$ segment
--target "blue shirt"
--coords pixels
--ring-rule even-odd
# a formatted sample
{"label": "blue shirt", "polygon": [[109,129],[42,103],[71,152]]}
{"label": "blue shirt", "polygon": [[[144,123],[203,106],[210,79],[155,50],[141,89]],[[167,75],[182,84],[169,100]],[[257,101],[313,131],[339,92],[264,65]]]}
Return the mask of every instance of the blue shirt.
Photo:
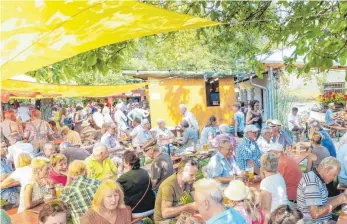
{"label": "blue shirt", "polygon": [[222,212],[219,213],[208,220],[207,219],[206,224],[246,224],[246,223],[244,219],[241,215],[241,214],[234,210],[229,207],[225,207],[227,208]]}
{"label": "blue shirt", "polygon": [[319,131],[323,137],[322,140],[322,146],[324,146],[329,152],[330,156],[337,158],[336,157],[336,149],[334,144],[331,138],[327,132],[324,130],[323,129],[319,130]]}
{"label": "blue shirt", "polygon": [[[17,191],[16,187],[10,187],[12,188],[5,189],[1,189],[1,199],[5,201],[7,201],[13,203],[13,200],[18,199],[19,193],[18,195]],[[0,175],[13,173],[13,170],[12,165],[10,161],[4,158],[1,158],[0,169]],[[17,195],[14,195],[14,193],[17,194]],[[18,198],[15,198],[13,197],[17,197]]]}
{"label": "blue shirt", "polygon": [[231,155],[229,163],[224,156],[219,152],[218,152],[213,156],[212,156],[207,166],[207,170],[208,176],[209,178],[222,177],[230,177],[237,173],[241,171],[239,167],[237,165],[233,157]]}
{"label": "blue shirt", "polygon": [[217,131],[218,127],[214,127],[208,126],[210,127],[204,127],[201,133],[200,145],[201,143],[202,145],[207,143],[208,141],[208,134],[211,133],[215,135],[217,134]]}
{"label": "blue shirt", "polygon": [[238,111],[238,112],[234,114],[234,120],[238,122],[237,131],[238,132],[243,132],[245,125],[245,118],[244,114],[240,111]]}
{"label": "blue shirt", "polygon": [[[288,146],[292,146],[293,144],[293,139],[292,141],[291,137],[288,136],[287,133],[286,133],[282,131],[280,131],[280,136],[278,140],[278,143],[282,145],[284,147]],[[275,135],[272,139],[272,142],[274,143],[276,142],[276,138]]]}
{"label": "blue shirt", "polygon": [[331,109],[329,109],[326,111],[325,118],[325,122],[327,126],[328,124],[328,126],[333,124],[334,123],[332,119],[333,117],[333,113]]}
{"label": "blue shirt", "polygon": [[260,162],[261,152],[256,142],[250,140],[245,137],[244,137],[236,149],[236,162],[239,167],[241,170],[245,170],[246,168],[250,168],[250,166],[247,162],[247,160],[253,160],[256,165],[260,168]]}
{"label": "blue shirt", "polygon": [[345,144],[341,146],[337,153],[337,159],[341,164],[341,170],[339,176],[340,178],[347,179],[347,144]]}

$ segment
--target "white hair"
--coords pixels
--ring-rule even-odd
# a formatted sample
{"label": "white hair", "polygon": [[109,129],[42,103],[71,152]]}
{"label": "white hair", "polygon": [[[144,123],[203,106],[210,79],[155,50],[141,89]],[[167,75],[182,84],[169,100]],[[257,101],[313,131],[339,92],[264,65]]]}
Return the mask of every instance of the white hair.
{"label": "white hair", "polygon": [[220,183],[213,179],[208,179],[204,178],[197,181],[194,185],[195,190],[196,194],[204,195],[204,197],[208,200],[212,201],[219,204],[223,204],[223,197],[222,188],[220,184]]}
{"label": "white hair", "polygon": [[180,104],[179,106],[180,110],[187,109],[187,106],[184,104]]}
{"label": "white hair", "polygon": [[161,124],[159,123],[165,122],[165,120],[161,118],[157,119],[157,124]]}
{"label": "white hair", "polygon": [[149,120],[148,119],[144,119],[141,121],[141,125],[144,126],[145,124],[149,124]]}
{"label": "white hair", "polygon": [[271,152],[264,154],[263,157],[261,166],[263,167],[265,171],[270,172],[276,172],[278,168],[278,161],[279,163],[278,157],[275,153]]}
{"label": "white hair", "polygon": [[336,104],[332,103],[329,103],[328,106],[330,108],[331,108]]}
{"label": "white hair", "polygon": [[107,150],[107,147],[102,143],[96,143],[93,148],[93,155],[97,156],[101,154],[103,152]]}
{"label": "white hair", "polygon": [[320,164],[319,163],[319,167],[321,167],[325,169],[330,169],[328,170],[335,168],[339,169],[341,168],[341,164],[340,163],[336,158],[329,156],[322,160]]}
{"label": "white hair", "polygon": [[228,133],[229,131],[229,126],[226,124],[221,124],[219,127],[221,134]]}
{"label": "white hair", "polygon": [[50,150],[52,152],[56,151],[55,146],[52,142],[48,142],[44,144],[43,149],[46,150]]}
{"label": "white hair", "polygon": [[271,132],[272,130],[272,128],[270,127],[266,127],[261,130],[261,134],[262,136],[266,134],[267,133]]}

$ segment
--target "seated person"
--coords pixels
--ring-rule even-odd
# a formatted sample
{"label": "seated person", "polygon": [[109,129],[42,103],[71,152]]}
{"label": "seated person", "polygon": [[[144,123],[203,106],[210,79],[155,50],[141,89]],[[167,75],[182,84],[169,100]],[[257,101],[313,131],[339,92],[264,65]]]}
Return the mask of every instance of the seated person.
{"label": "seated person", "polygon": [[332,139],[329,135],[321,126],[319,121],[313,119],[309,122],[310,132],[310,137],[311,139],[311,135],[316,131],[319,132],[322,136],[322,146],[326,148],[329,152],[330,156],[337,158],[336,157],[336,150],[335,145]]}
{"label": "seated person", "polygon": [[143,119],[141,122],[142,128],[143,126],[144,134],[145,142],[147,142],[153,138],[154,136],[152,134],[151,130],[151,126],[148,120],[149,119]]}
{"label": "seated person", "polygon": [[[237,146],[240,141],[238,137],[237,139],[231,132],[230,134],[230,129],[229,125],[225,124],[221,124],[219,127],[220,134],[224,134],[229,136],[231,145],[232,145],[233,149],[236,149]],[[211,144],[213,148],[217,148],[218,146],[216,139],[219,136],[216,136],[211,142]]]}
{"label": "seated person", "polygon": [[[328,106],[328,110],[326,111],[325,118],[325,122],[326,126],[330,127],[331,126],[340,126],[336,121],[336,116],[333,115],[333,111],[335,108],[335,104],[333,103],[329,103]],[[336,133],[338,131],[335,129],[331,129],[329,135],[332,137],[336,137]]]}
{"label": "seated person", "polygon": [[22,212],[29,209],[33,208],[41,204],[46,200],[55,197],[55,189],[53,184],[49,178],[49,172],[50,168],[49,159],[42,157],[36,157],[31,161],[32,173],[32,179],[22,185],[21,189],[20,198],[20,202],[18,210],[18,213]]}
{"label": "seated person", "polygon": [[269,122],[269,126],[272,127],[273,136],[272,138],[272,142],[282,144],[285,149],[288,146],[294,146],[294,143],[290,136],[286,135],[288,134],[282,130],[282,125],[280,121],[278,120],[270,120]]}
{"label": "seated person", "polygon": [[23,141],[18,141],[13,145],[9,147],[8,148],[8,152],[7,157],[16,167],[15,161],[17,161],[17,159],[18,155],[22,153],[26,153],[30,155],[32,158],[34,157],[36,153],[35,152],[32,144],[28,142],[28,139],[25,135],[23,138]]}
{"label": "seated person", "polygon": [[263,155],[261,159],[261,174],[263,178],[260,185],[261,195],[261,203],[265,216],[265,220],[269,220],[271,213],[281,205],[286,205],[289,203],[288,200],[286,186],[285,181],[281,174],[277,172],[279,160],[277,155],[271,152],[270,152]]}
{"label": "seated person", "polygon": [[134,148],[138,148],[142,147],[145,143],[146,142],[144,134],[144,130],[141,124],[141,119],[137,117],[136,117],[132,120],[132,124],[134,128],[129,134],[132,139],[132,145]]}
{"label": "seated person", "polygon": [[54,140],[62,139],[62,136],[60,127],[58,127],[56,126],[56,122],[54,120],[50,120],[48,123],[52,131],[51,139]]}
{"label": "seated person", "polygon": [[133,218],[145,217],[153,214],[154,210],[155,198],[154,192],[152,191],[152,187],[151,180],[146,170],[140,168],[140,159],[136,156],[134,152],[130,151],[125,151],[123,156],[124,160],[124,174],[119,177],[117,181],[121,185],[124,192],[124,200],[126,205],[132,209],[132,214]]}
{"label": "seated person", "polygon": [[330,155],[327,149],[321,145],[322,139],[322,135],[318,132],[314,132],[311,137],[311,143],[312,149],[307,158],[307,162],[306,171],[307,172],[311,171],[313,169],[317,169],[322,160],[330,156]]}
{"label": "seated person", "polygon": [[342,187],[347,187],[347,133],[343,136],[346,138],[341,139],[340,143],[340,147],[337,153],[337,158],[341,165],[341,171],[338,177],[339,183]]}
{"label": "seated person", "polygon": [[171,143],[173,140],[175,136],[174,135],[166,126],[165,121],[162,119],[158,119],[157,121],[158,127],[155,132],[158,145],[160,146],[161,150],[165,150],[165,152],[169,154],[169,155],[173,153],[173,146]]}
{"label": "seated person", "polygon": [[234,158],[232,155],[233,150],[232,145],[231,145],[229,136],[226,134],[221,134],[216,137],[216,141],[218,145],[217,153],[213,156],[211,158],[207,166],[207,171],[209,179],[210,178],[214,178],[219,182],[226,184],[228,184],[236,175],[237,174],[241,175],[241,171],[240,169],[236,163]]}
{"label": "seated person", "polygon": [[40,224],[46,224],[59,223],[63,224],[64,223],[68,223],[69,213],[67,206],[65,203],[59,200],[54,200],[45,203],[39,213],[38,218]]}
{"label": "seated person", "polygon": [[82,122],[81,126],[80,137],[83,145],[87,145],[94,140],[96,130],[95,129],[91,127],[89,122],[85,120],[85,121]]}
{"label": "seated person", "polygon": [[79,133],[75,131],[69,129],[67,126],[63,126],[61,130],[61,133],[64,139],[64,141],[70,142],[72,145],[73,146],[81,146],[82,144],[82,142]]}
{"label": "seated person", "polygon": [[269,151],[272,143],[272,128],[270,127],[266,127],[261,130],[261,134],[257,140],[257,143],[262,153],[265,153]]}
{"label": "seated person", "polygon": [[[9,160],[8,161],[6,157],[7,153],[7,146],[5,142],[1,142],[0,156],[0,160],[1,164],[0,169],[0,173],[1,183],[9,176],[10,176],[13,171],[12,165]],[[16,187],[11,187],[4,190],[3,188],[1,191],[1,200],[12,206],[17,206],[19,202],[19,193]]]}
{"label": "seated person", "polygon": [[288,116],[288,127],[291,132],[295,132],[299,134],[301,134],[304,130],[304,129],[301,124],[302,123],[301,118],[298,114],[298,108],[293,106],[292,111]]}
{"label": "seated person", "polygon": [[[73,224],[80,224],[80,218],[91,206],[91,201],[92,201],[96,191],[100,185],[99,181],[94,179],[90,179],[86,177],[87,173],[86,164],[85,166],[84,161],[79,160],[75,160],[69,165],[69,169],[68,173],[70,181],[62,190],[60,199],[67,204],[68,208],[71,213]],[[78,197],[75,195],[81,195]]]}
{"label": "seated person", "polygon": [[53,183],[54,185],[59,184],[65,186],[67,181],[67,166],[68,168],[67,162],[67,158],[62,154],[54,154],[50,157],[51,169],[49,175],[49,177]]}
{"label": "seated person", "polygon": [[223,194],[222,188],[218,182],[212,179],[201,179],[194,184],[194,196],[196,207],[200,214],[207,224],[246,224],[246,222],[239,212],[229,207],[225,207],[223,199]]}
{"label": "seated person", "polygon": [[196,130],[195,130],[191,127],[189,127],[189,125],[188,121],[184,120],[182,120],[181,124],[180,124],[184,131],[183,133],[183,137],[178,139],[177,142],[177,143],[181,145],[180,149],[179,149],[175,152],[178,154],[183,153],[185,152],[187,148],[193,148],[195,143],[196,137]]}
{"label": "seated person", "polygon": [[93,149],[93,154],[88,157],[85,161],[87,168],[88,177],[102,181],[108,179],[110,179],[115,180],[117,176],[117,168],[113,162],[109,157],[109,154],[107,149],[105,145],[101,143],[96,143]]}
{"label": "seated person", "polygon": [[205,127],[202,129],[200,143],[201,145],[208,144],[209,139],[209,135],[212,135],[212,137],[217,135],[218,126],[216,117],[213,114],[209,119]]}
{"label": "seated person", "polygon": [[341,168],[341,165],[338,160],[332,157],[326,157],[320,164],[316,170],[313,170],[307,173],[303,173],[303,176],[299,183],[297,194],[297,208],[303,213],[304,217],[304,221],[316,223],[321,223],[328,222],[331,218],[332,211],[337,207],[342,204],[346,203],[347,199],[347,190],[343,191],[345,192],[333,198],[328,198],[328,192],[326,184],[328,184],[336,178],[340,172]]}
{"label": "seated person", "polygon": [[143,149],[144,152],[146,156],[152,159],[150,174],[152,186],[154,191],[157,192],[161,183],[167,178],[173,174],[174,174],[173,164],[171,159],[169,155],[164,151],[160,151],[159,146],[155,145],[151,145]]}
{"label": "seated person", "polygon": [[303,215],[298,209],[294,208],[289,205],[281,205],[283,206],[279,206],[276,210],[272,212],[269,223],[271,224],[275,224],[279,223],[284,224],[290,224],[294,223],[299,224],[303,224]]}
{"label": "seated person", "polygon": [[260,174],[260,161],[261,153],[256,141],[258,134],[258,128],[254,125],[247,125],[244,130],[244,136],[242,140],[236,149],[236,162],[238,166],[241,170],[246,170],[246,168],[253,168],[253,169],[256,174]]}
{"label": "seated person", "polygon": [[77,160],[84,160],[90,156],[92,154],[84,148],[74,147],[68,142],[62,142],[59,147],[60,149],[60,153],[64,155],[66,157],[67,161],[67,165],[69,165],[72,161]]}
{"label": "seated person", "polygon": [[120,149],[121,147],[121,146],[118,140],[117,135],[117,126],[114,124],[109,124],[108,127],[108,131],[103,135],[101,139],[101,143],[103,143],[107,148],[109,152],[111,152],[117,149]]}
{"label": "seated person", "polygon": [[124,204],[124,194],[121,186],[116,181],[107,180],[102,182],[100,186],[97,190],[93,199],[91,208],[89,208],[81,218],[80,221],[81,224],[111,224],[126,224],[131,223],[131,211],[129,207]]}
{"label": "seated person", "polygon": [[196,210],[195,203],[181,204],[181,198],[189,198],[193,199],[190,193],[193,189],[193,184],[196,179],[196,177],[198,170],[198,163],[193,160],[185,160],[180,163],[177,173],[170,176],[160,185],[156,199],[155,204],[154,219],[155,223],[168,219],[175,218],[183,212]]}

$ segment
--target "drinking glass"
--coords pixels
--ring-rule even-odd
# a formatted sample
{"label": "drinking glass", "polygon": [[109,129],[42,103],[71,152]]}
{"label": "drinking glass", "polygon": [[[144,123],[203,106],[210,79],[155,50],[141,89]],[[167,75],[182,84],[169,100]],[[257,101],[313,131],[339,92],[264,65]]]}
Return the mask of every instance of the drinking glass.
{"label": "drinking glass", "polygon": [[248,180],[250,184],[253,184],[254,178],[254,169],[252,166],[251,168],[247,168],[248,170],[247,169],[248,175]]}

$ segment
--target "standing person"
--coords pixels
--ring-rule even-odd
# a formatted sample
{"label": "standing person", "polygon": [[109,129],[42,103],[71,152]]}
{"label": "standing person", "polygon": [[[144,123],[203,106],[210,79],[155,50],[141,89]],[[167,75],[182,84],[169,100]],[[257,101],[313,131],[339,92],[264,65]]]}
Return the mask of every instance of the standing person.
{"label": "standing person", "polygon": [[127,206],[131,207],[134,218],[144,217],[152,215],[154,211],[155,197],[154,193],[152,189],[151,179],[146,170],[140,168],[140,159],[136,156],[134,152],[130,151],[126,151],[123,155],[124,161],[124,167],[125,173],[118,178],[117,182],[121,185],[124,192],[124,201]]}
{"label": "standing person", "polygon": [[245,119],[246,118],[248,111],[248,104],[246,107],[245,102],[241,101],[239,103],[241,107],[240,110],[244,115]]}
{"label": "standing person", "polygon": [[301,118],[298,114],[298,108],[293,106],[292,111],[288,116],[288,127],[290,131],[294,132],[298,132],[300,134],[302,133],[304,129],[301,124],[302,123]]}
{"label": "standing person", "polygon": [[193,190],[193,183],[195,182],[198,169],[198,165],[196,161],[192,160],[185,160],[180,163],[178,169],[177,174],[174,174],[169,177],[160,185],[156,199],[155,204],[154,218],[155,224],[166,219],[176,218],[179,214],[185,211],[192,211],[196,210],[195,203],[191,203],[180,205],[181,197],[192,198],[191,193]]}
{"label": "standing person", "polygon": [[261,194],[261,200],[262,208],[264,212],[266,221],[270,219],[271,212],[281,205],[288,205],[288,200],[287,193],[285,181],[281,174],[277,173],[278,167],[278,158],[276,154],[270,152],[263,155],[261,159],[261,175],[265,178],[261,182],[260,186]]}
{"label": "standing person", "polygon": [[81,218],[81,224],[126,224],[131,223],[131,211],[129,207],[124,204],[124,194],[120,185],[116,182],[108,180],[101,183],[100,187],[96,191],[94,198],[92,202],[92,208],[90,208],[85,212]]}
{"label": "standing person", "polygon": [[236,162],[240,169],[242,170],[246,170],[246,168],[253,168],[255,173],[258,174],[260,173],[259,168],[260,170],[260,161],[261,153],[256,141],[258,133],[258,128],[254,125],[247,125],[244,130],[244,136],[242,140],[236,149]]}
{"label": "standing person", "polygon": [[17,109],[17,114],[23,122],[26,122],[30,120],[29,109],[24,103],[20,103],[20,107],[18,108]]}
{"label": "standing person", "polygon": [[114,123],[112,119],[110,114],[110,110],[109,107],[105,106],[102,111],[102,113],[104,117],[104,123]]}
{"label": "standing person", "polygon": [[[333,110],[335,110],[335,104],[333,103],[329,103],[328,106],[328,110],[326,111],[325,118],[325,122],[328,127],[331,126],[341,126],[336,122],[336,118],[333,114]],[[332,137],[336,137],[336,134],[337,130],[335,129],[331,129],[329,133],[330,136]]]}
{"label": "standing person", "polygon": [[82,109],[84,109],[80,106],[77,106],[76,108],[76,112],[75,112],[73,120],[74,122],[74,131],[78,132],[79,134],[81,130],[81,125],[83,121],[82,116]]}
{"label": "standing person", "polygon": [[170,157],[165,151],[161,151],[158,146],[154,145],[144,148],[143,150],[146,156],[153,160],[152,161],[150,173],[151,181],[153,188],[154,191],[157,192],[159,188],[161,183],[167,178],[173,174],[174,174],[174,171],[172,161]]}
{"label": "standing person", "polygon": [[338,206],[347,202],[347,189],[343,193],[335,197],[331,198],[328,197],[328,191],[326,185],[334,180],[339,174],[341,169],[341,165],[338,160],[332,157],[326,157],[320,164],[318,168],[307,173],[303,173],[303,176],[299,183],[297,194],[297,208],[303,213],[304,217],[304,221],[316,223],[323,223],[328,222],[331,218],[332,211]]}
{"label": "standing person", "polygon": [[97,107],[96,111],[93,113],[92,117],[97,127],[102,128],[102,127],[104,123],[104,118],[101,112],[101,108]]}
{"label": "standing person", "polygon": [[118,103],[116,106],[116,111],[114,115],[114,119],[120,131],[124,131],[128,129],[128,124],[127,117],[124,112],[123,109],[123,103]]}
{"label": "standing person", "polygon": [[308,156],[307,161],[306,172],[308,172],[312,170],[313,169],[317,169],[322,160],[330,156],[330,155],[327,149],[321,145],[322,139],[322,135],[318,132],[314,132],[313,134],[312,132],[311,142],[311,146],[313,147],[309,155]]}
{"label": "standing person", "polygon": [[62,127],[66,125],[67,126],[69,125],[67,115],[68,112],[67,111],[64,107],[62,107],[59,112],[60,117],[59,119],[60,123],[60,127]]}
{"label": "standing person", "polygon": [[132,139],[132,145],[135,149],[136,148],[140,147],[146,142],[144,134],[144,130],[141,124],[141,119],[136,117],[135,117],[132,122],[134,128],[129,134]]}
{"label": "standing person", "polygon": [[[86,178],[87,172],[86,166],[84,161],[78,160],[74,160],[69,166],[68,174],[70,181],[64,189],[62,190],[60,199],[67,204],[70,212],[71,212],[73,224],[80,224],[80,218],[90,207],[94,196],[100,184],[98,180]],[[94,223],[97,224],[97,222]]]}
{"label": "standing person", "polygon": [[233,108],[234,112],[235,136],[242,138],[243,137],[243,133],[245,125],[245,119],[244,115],[240,110],[241,107],[240,104],[234,104]]}
{"label": "standing person", "polygon": [[213,114],[209,119],[205,127],[202,129],[200,143],[202,145],[207,144],[209,139],[209,135],[212,135],[212,138],[217,135],[217,132],[219,128],[218,126],[216,117]]}
{"label": "standing person", "polygon": [[246,125],[255,125],[260,131],[262,127],[262,122],[263,122],[261,113],[260,109],[260,105],[258,100],[253,100],[250,102],[250,106],[251,110],[247,112],[246,119]]}
{"label": "standing person", "polygon": [[7,145],[12,145],[18,140],[20,140],[20,136],[17,123],[11,119],[14,114],[14,111],[9,110],[4,112],[4,118],[5,118],[1,123],[1,128],[2,134]]}
{"label": "standing person", "polygon": [[218,182],[214,180],[210,179],[201,179],[194,184],[195,189],[194,196],[196,207],[203,219],[206,220],[206,224],[246,224],[245,220],[240,213],[233,209],[229,207],[225,207],[223,201],[223,197],[222,188]]}
{"label": "standing person", "polygon": [[183,116],[182,119],[187,121],[190,127],[194,129],[196,133],[196,142],[198,138],[199,126],[198,121],[197,121],[195,116],[192,112],[188,111],[187,106],[183,104],[180,104],[179,108],[182,115]]}
{"label": "standing person", "polygon": [[31,122],[27,123],[24,132],[24,136],[28,137],[29,141],[33,146],[36,153],[43,151],[43,145],[47,142],[50,137],[51,139],[53,133],[47,121],[43,120],[41,120],[41,113],[40,111],[35,109],[31,113]]}

